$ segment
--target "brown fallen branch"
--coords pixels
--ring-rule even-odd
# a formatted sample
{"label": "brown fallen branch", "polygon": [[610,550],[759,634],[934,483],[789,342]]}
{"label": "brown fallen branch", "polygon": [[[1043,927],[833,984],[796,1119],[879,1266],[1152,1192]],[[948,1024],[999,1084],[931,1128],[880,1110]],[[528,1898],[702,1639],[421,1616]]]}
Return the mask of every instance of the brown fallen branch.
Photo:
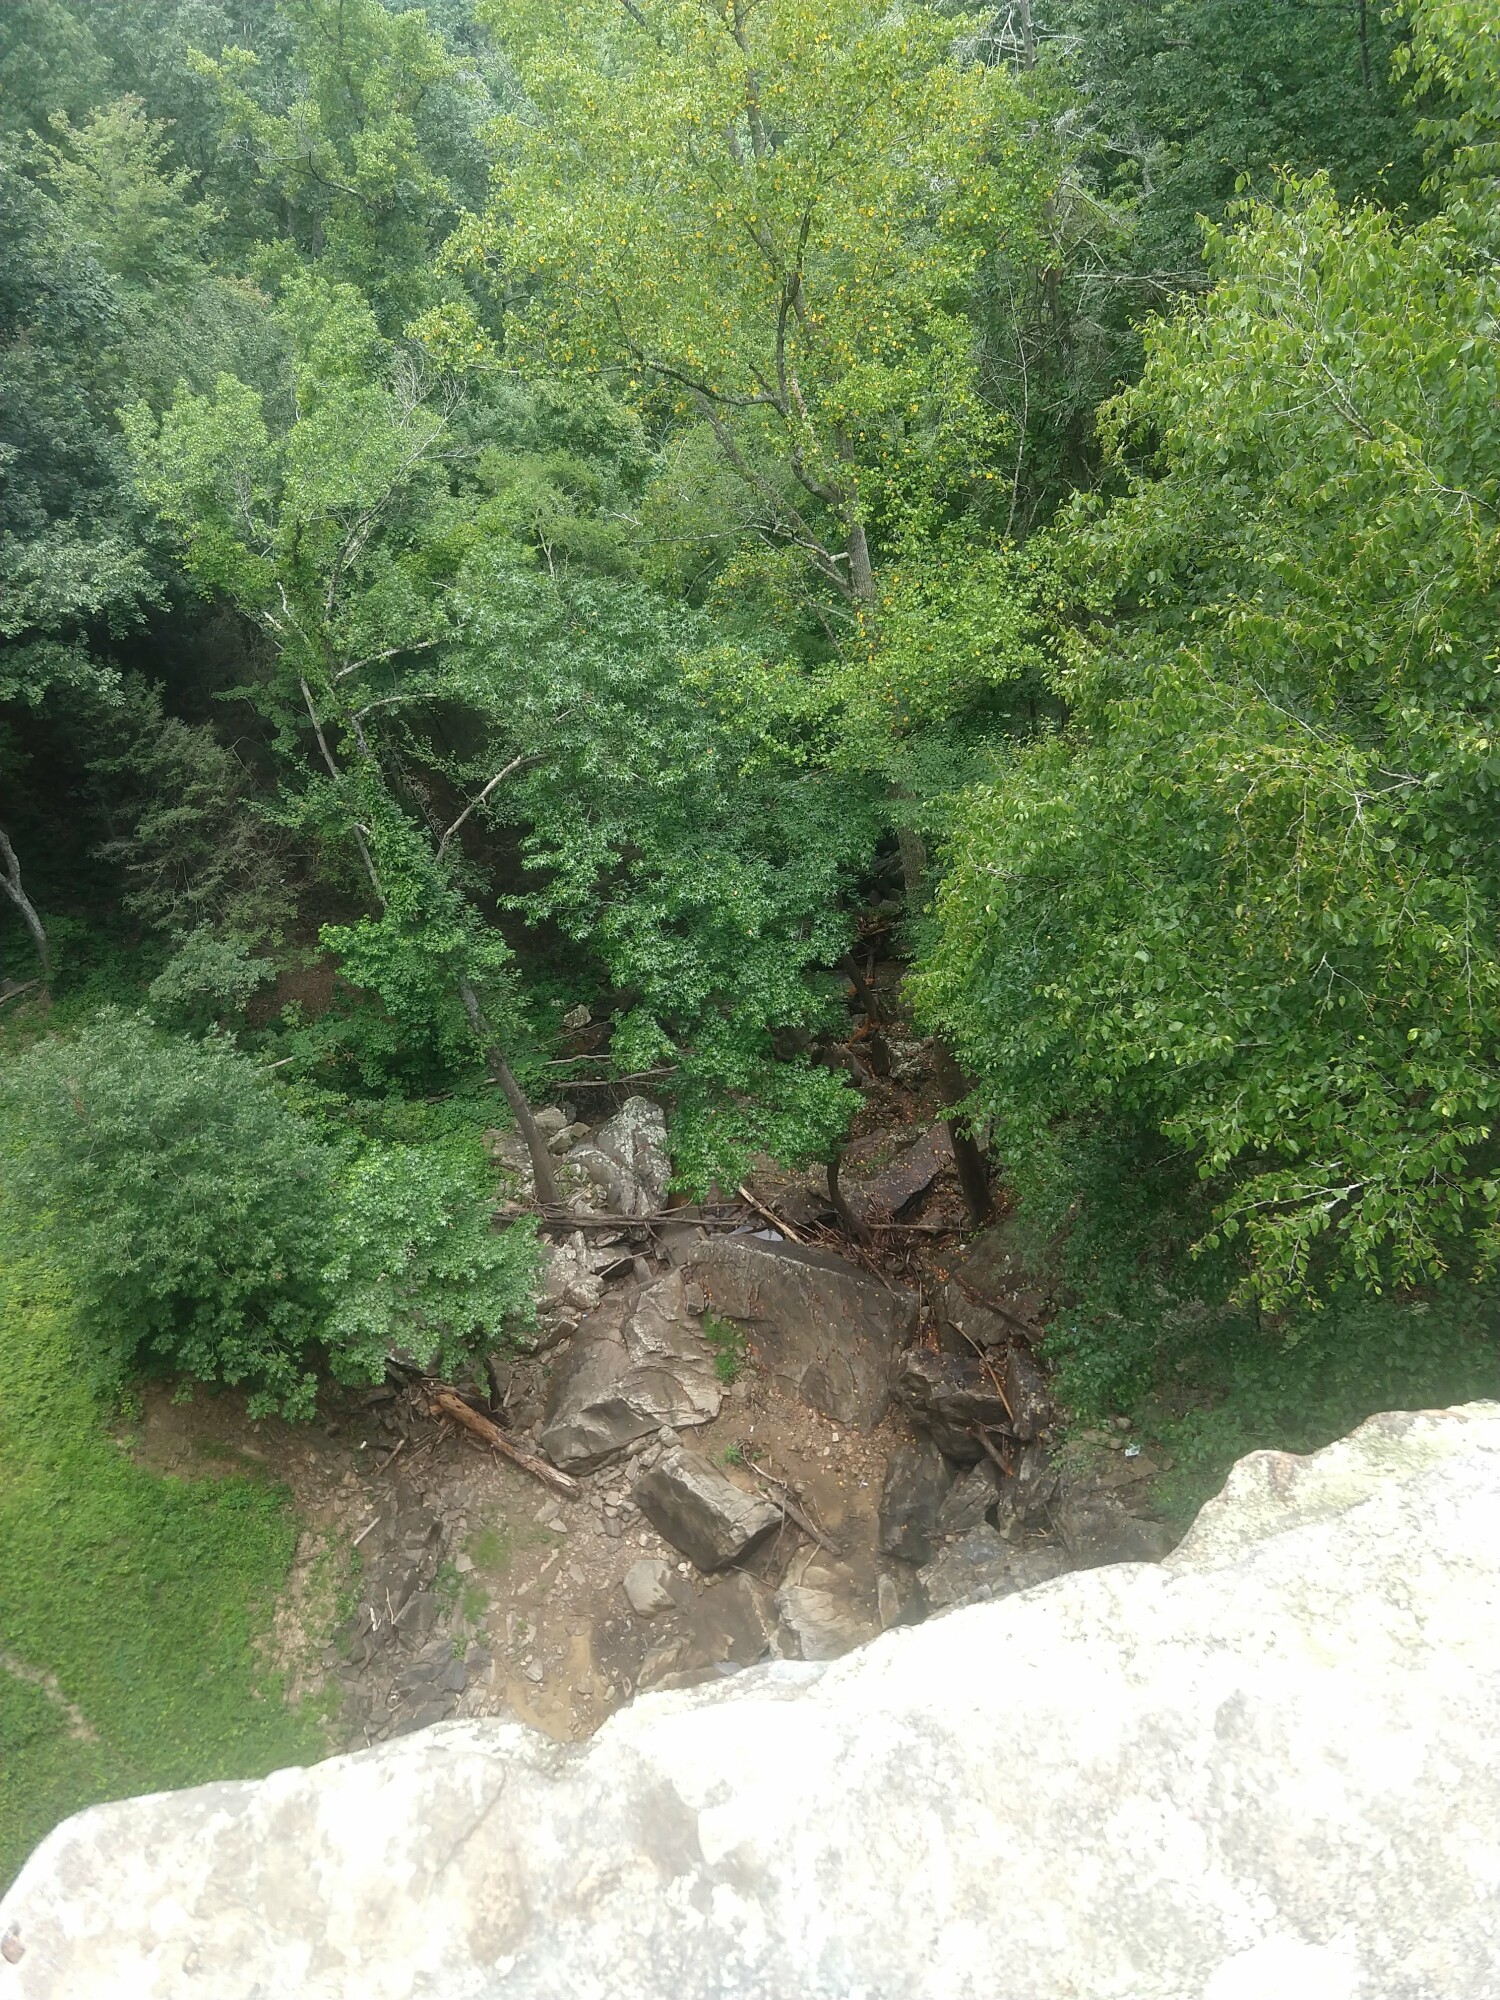
{"label": "brown fallen branch", "polygon": [[1004,1478],[1010,1478],[1013,1473],[1013,1468],[992,1441],[987,1428],[981,1425],[975,1425],[975,1434],[983,1449],[997,1467]]}
{"label": "brown fallen branch", "polygon": [[439,1386],[431,1392],[430,1401],[433,1410],[444,1415],[514,1464],[565,1497],[576,1499],[581,1491],[577,1482],[545,1460],[516,1443],[489,1419],[476,1412],[451,1389]]}
{"label": "brown fallen branch", "polygon": [[739,1197],[748,1204],[751,1209],[787,1239],[799,1245],[803,1244],[803,1238],[799,1236],[793,1227],[756,1199],[745,1186],[741,1185],[736,1190]]}
{"label": "brown fallen branch", "polygon": [[792,1496],[792,1492],[787,1482],[771,1474],[747,1456],[744,1462],[765,1487],[778,1489],[767,1496],[782,1510],[785,1517],[789,1519],[819,1546],[837,1558],[842,1558],[844,1549],[820,1530]]}
{"label": "brown fallen branch", "polygon": [[[710,1230],[736,1231],[748,1227],[744,1219],[733,1215],[717,1215],[685,1210],[665,1210],[651,1217],[574,1214],[566,1211],[542,1210],[537,1218],[542,1229],[567,1231],[607,1230],[622,1234],[645,1234],[663,1226],[688,1224]],[[969,1229],[966,1223],[937,1224],[872,1221],[869,1226],[878,1234],[888,1233],[939,1236],[965,1235]],[[791,1227],[772,1212],[751,1201],[754,1211],[781,1233],[803,1244],[805,1238],[792,1236]],[[518,1210],[517,1214],[537,1212]]]}

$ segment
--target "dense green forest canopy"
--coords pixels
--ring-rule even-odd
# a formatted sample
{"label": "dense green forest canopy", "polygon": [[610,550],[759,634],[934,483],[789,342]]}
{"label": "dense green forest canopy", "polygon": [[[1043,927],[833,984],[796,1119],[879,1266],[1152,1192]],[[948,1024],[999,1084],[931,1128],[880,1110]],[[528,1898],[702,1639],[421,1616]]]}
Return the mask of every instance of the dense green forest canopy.
{"label": "dense green forest canopy", "polygon": [[[1500,29],[1483,0],[1009,0],[1000,10],[825,0],[11,0],[0,16],[0,1216],[8,1256],[52,1266],[117,1370],[163,1364],[305,1411],[319,1370],[369,1380],[394,1348],[446,1365],[528,1313],[534,1240],[525,1221],[495,1234],[481,1131],[513,1120],[546,1202],[553,1168],[530,1111],[564,1075],[649,1080],[667,1106],[680,1184],[733,1186],[752,1156],[835,1164],[859,1091],[838,1043],[847,957],[862,928],[896,926],[914,1005],[1007,1197],[1053,1241],[1074,1306],[1056,1338],[1079,1406],[1145,1393],[1185,1325],[1253,1326],[1259,1353],[1356,1325],[1373,1300],[1418,1314],[1483,1295],[1500,1259],[1500,861],[1496,861]],[[582,1002],[596,1025],[585,1057],[562,1026]]]}

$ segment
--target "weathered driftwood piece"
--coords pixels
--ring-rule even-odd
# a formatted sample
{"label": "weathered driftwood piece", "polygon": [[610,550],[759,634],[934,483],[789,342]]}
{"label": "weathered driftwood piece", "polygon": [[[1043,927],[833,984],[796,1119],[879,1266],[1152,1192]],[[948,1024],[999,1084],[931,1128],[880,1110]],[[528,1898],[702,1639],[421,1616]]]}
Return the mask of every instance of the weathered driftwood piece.
{"label": "weathered driftwood piece", "polygon": [[449,1388],[439,1387],[431,1392],[430,1400],[433,1409],[458,1424],[521,1469],[566,1497],[573,1499],[578,1497],[580,1490],[577,1482],[542,1458],[513,1441],[490,1420],[474,1410]]}

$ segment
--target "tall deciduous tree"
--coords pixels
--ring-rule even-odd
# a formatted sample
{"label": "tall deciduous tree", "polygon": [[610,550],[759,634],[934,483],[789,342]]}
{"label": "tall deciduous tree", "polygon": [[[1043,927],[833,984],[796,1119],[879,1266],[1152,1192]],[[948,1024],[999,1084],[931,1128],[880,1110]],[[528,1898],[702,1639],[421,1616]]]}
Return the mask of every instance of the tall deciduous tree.
{"label": "tall deciduous tree", "polygon": [[1379,211],[1342,208],[1318,182],[1211,238],[1216,286],[1202,306],[1152,330],[1144,381],[1108,414],[1124,495],[1104,509],[1078,507],[1061,540],[1081,602],[1093,609],[1055,682],[1074,710],[1070,729],[1010,758],[971,799],[939,905],[940,933],[921,983],[927,1015],[952,1030],[1003,1129],[1007,1154],[1034,1186],[1060,1130],[1093,1124],[1154,1134],[1203,1178],[1202,1247],[1242,1250],[1246,1287],[1275,1306],[1319,1296],[1329,1285],[1404,1286],[1499,1263],[1500,857],[1494,838],[1500,735],[1494,655],[1500,534],[1500,367],[1495,266],[1467,193],[1454,216],[1409,229]]}
{"label": "tall deciduous tree", "polygon": [[509,981],[510,955],[499,934],[480,920],[445,864],[445,842],[396,797],[382,753],[378,718],[389,710],[458,696],[440,651],[449,626],[434,548],[446,525],[447,476],[442,462],[459,391],[411,346],[394,349],[381,337],[368,305],[354,288],[309,276],[287,287],[281,316],[295,351],[296,421],[275,432],[256,391],[226,375],[211,398],[183,392],[158,423],[144,405],[124,414],[144,493],[183,536],[186,561],[199,582],[237,603],[269,639],[277,668],[270,684],[257,692],[299,774],[297,815],[351,842],[380,915],[359,933],[361,970],[392,1007],[428,1007],[445,982],[456,994],[528,1143],[542,1199],[557,1200],[550,1157],[485,1008],[484,986],[498,1003]]}
{"label": "tall deciduous tree", "polygon": [[964,499],[986,476],[996,422],[979,395],[967,301],[977,269],[999,241],[1014,250],[1035,224],[1042,192],[1024,107],[1008,74],[957,59],[955,23],[922,6],[891,13],[859,0],[650,0],[609,15],[560,0],[496,0],[489,12],[526,85],[531,108],[501,123],[491,207],[454,239],[456,261],[494,266],[516,294],[510,345],[551,370],[612,369],[634,391],[666,396],[707,429],[752,500],[753,528],[766,549],[810,566],[834,604],[857,610],[875,599],[875,540],[909,527],[912,512]]}

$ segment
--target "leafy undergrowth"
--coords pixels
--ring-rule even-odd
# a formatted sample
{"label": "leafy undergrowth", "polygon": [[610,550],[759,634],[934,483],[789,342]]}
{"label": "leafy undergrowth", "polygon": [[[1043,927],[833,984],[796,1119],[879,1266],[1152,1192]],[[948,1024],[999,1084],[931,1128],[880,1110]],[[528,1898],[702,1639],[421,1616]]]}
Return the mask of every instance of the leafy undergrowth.
{"label": "leafy undergrowth", "polygon": [[1205,1501],[1218,1491],[1234,1461],[1262,1448],[1306,1454],[1347,1435],[1372,1414],[1389,1410],[1441,1408],[1500,1395],[1496,1300],[1476,1290],[1422,1302],[1367,1301],[1305,1317],[1288,1332],[1268,1333],[1243,1320],[1224,1320],[1176,1363],[1177,1390],[1160,1393],[1136,1409],[1138,1429],[1164,1446],[1172,1466],[1158,1486],[1158,1500],[1169,1515],[1185,1527]]}
{"label": "leafy undergrowth", "polygon": [[254,1776],[321,1755],[325,1747],[312,1707],[289,1708],[276,1679],[261,1668],[258,1645],[293,1557],[297,1529],[284,1493],[239,1479],[186,1480],[157,1476],[136,1465],[105,1425],[111,1387],[92,1372],[64,1299],[14,1272],[0,1277],[0,1654],[9,1666],[0,1668],[0,1887],[10,1880],[35,1843],[67,1814],[102,1799],[230,1777]]}

